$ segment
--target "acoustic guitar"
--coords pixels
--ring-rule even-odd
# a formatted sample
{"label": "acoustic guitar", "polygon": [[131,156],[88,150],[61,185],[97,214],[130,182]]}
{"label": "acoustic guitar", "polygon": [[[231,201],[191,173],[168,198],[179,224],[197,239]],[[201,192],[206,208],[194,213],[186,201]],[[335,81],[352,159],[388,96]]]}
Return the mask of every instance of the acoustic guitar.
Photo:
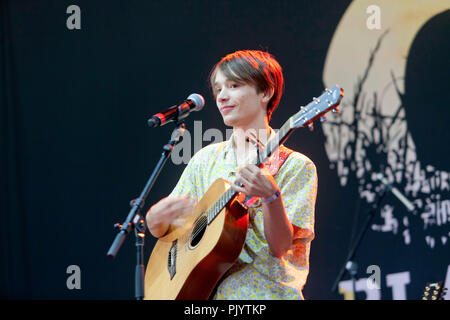
{"label": "acoustic guitar", "polygon": [[[147,265],[145,277],[145,300],[201,300],[208,299],[219,280],[225,273],[237,260],[245,243],[249,220],[247,208],[244,204],[245,195],[235,191],[230,187],[230,183],[222,179],[217,179],[209,188],[196,205],[185,226],[181,227],[170,226],[165,236],[159,238],[153,249]],[[312,100],[307,106],[303,107],[284,124],[273,138],[268,141],[253,163],[259,166],[274,153],[295,129],[302,127],[308,127],[312,130],[313,122],[319,118],[324,121],[324,116],[328,111],[339,112],[338,107],[343,96],[343,90],[336,84],[333,88],[325,90],[321,96]]]}

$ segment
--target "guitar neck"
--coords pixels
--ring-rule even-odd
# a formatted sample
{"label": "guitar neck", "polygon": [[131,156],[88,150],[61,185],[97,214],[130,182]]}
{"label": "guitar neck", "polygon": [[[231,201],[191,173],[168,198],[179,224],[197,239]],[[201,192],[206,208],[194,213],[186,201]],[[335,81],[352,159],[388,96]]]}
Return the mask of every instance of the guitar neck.
{"label": "guitar neck", "polygon": [[256,160],[256,165],[258,166],[260,165],[276,151],[280,145],[284,143],[288,138],[291,133],[295,130],[290,123],[291,119],[290,119],[282,126],[274,137],[268,141],[266,145],[263,150],[261,150],[259,159]]}

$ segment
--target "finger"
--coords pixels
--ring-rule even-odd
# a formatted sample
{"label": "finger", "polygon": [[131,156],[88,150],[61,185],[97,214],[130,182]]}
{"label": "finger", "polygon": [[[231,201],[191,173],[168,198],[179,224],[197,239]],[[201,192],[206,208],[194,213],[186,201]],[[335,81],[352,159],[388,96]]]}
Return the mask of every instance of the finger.
{"label": "finger", "polygon": [[158,221],[168,223],[168,224],[172,224],[178,226],[184,225],[186,223],[188,215],[183,213],[183,211],[180,210],[169,212],[162,214],[157,217]]}
{"label": "finger", "polygon": [[179,227],[184,226],[186,223],[187,222],[186,219],[182,218],[178,218],[174,219],[171,223],[173,225]]}
{"label": "finger", "polygon": [[253,174],[248,168],[244,167],[245,168],[241,168],[237,173],[237,176],[242,177],[248,180],[249,177],[253,175]]}
{"label": "finger", "polygon": [[262,167],[258,167],[257,165],[253,164],[251,165],[249,165],[248,169],[253,173],[259,173],[261,168],[264,167],[264,166],[265,165],[261,164]]}
{"label": "finger", "polygon": [[261,174],[265,175],[270,174],[269,169],[268,167],[263,164],[259,167],[259,169]]}
{"label": "finger", "polygon": [[235,180],[241,183],[245,186],[249,187],[249,186],[253,185],[253,182],[250,180],[253,178],[250,178],[247,176],[240,173],[239,173],[236,175],[237,179]]}
{"label": "finger", "polygon": [[170,204],[170,206],[164,207],[157,216],[154,217],[156,221],[172,224],[175,219],[182,217],[186,217],[193,212],[193,207],[188,200],[184,199],[179,199],[178,201]]}
{"label": "finger", "polygon": [[179,201],[173,208],[175,218],[176,217],[183,216],[189,214],[193,211],[194,207],[194,203],[190,200]]}
{"label": "finger", "polygon": [[239,169],[238,172],[245,172],[254,175],[254,174],[259,172],[259,168],[256,165],[252,164],[248,164]]}
{"label": "finger", "polygon": [[191,206],[194,204],[194,200],[191,198],[187,196],[183,196],[181,197],[174,197],[167,201],[166,205],[167,207],[166,208],[167,210],[178,209],[181,207],[186,206]]}
{"label": "finger", "polygon": [[234,189],[236,191],[241,192],[245,194],[246,192],[246,190],[244,188],[240,187],[233,183],[230,184],[232,185],[230,185],[232,189]]}
{"label": "finger", "polygon": [[177,205],[180,201],[184,201],[185,198],[184,197],[176,196],[170,196],[166,198],[161,203],[161,205],[165,211],[170,210],[174,207],[178,206]]}
{"label": "finger", "polygon": [[260,168],[254,165],[253,166],[245,168],[242,172],[246,179],[253,182],[257,181],[262,174],[262,172]]}

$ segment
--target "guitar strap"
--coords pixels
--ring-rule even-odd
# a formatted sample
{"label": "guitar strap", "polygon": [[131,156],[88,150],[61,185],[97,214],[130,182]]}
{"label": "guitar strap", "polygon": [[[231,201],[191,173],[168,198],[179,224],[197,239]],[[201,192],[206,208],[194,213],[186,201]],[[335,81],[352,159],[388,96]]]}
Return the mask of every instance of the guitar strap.
{"label": "guitar strap", "polygon": [[[282,145],[280,145],[277,149],[277,151],[268,158],[268,162],[266,159],[265,165],[271,175],[274,176],[279,170],[282,166],[283,164],[289,156],[289,155],[294,151]],[[245,205],[249,208],[256,202],[261,198],[257,197],[251,197],[247,196],[245,201]]]}

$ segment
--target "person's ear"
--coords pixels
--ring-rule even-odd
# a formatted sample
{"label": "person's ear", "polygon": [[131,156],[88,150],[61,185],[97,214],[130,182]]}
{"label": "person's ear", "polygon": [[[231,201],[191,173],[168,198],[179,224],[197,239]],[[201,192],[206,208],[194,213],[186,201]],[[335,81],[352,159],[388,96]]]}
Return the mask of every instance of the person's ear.
{"label": "person's ear", "polygon": [[268,103],[272,98],[274,94],[274,88],[270,88],[264,92],[263,99],[262,101]]}

